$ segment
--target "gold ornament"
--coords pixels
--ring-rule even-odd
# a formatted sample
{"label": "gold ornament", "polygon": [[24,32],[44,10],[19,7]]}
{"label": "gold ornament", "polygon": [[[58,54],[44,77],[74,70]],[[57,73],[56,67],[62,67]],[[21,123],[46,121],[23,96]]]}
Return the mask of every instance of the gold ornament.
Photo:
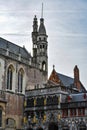
{"label": "gold ornament", "polygon": [[26,99],[24,102],[24,107],[28,106],[27,105]]}
{"label": "gold ornament", "polygon": [[34,106],[36,106],[36,99],[34,99]]}
{"label": "gold ornament", "polygon": [[44,105],[46,105],[46,97],[44,100]]}

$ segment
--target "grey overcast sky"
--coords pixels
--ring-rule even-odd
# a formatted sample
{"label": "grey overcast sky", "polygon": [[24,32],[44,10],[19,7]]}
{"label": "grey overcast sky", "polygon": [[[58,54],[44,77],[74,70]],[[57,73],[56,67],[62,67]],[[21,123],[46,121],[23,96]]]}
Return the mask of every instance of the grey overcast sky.
{"label": "grey overcast sky", "polygon": [[45,25],[48,37],[48,47],[49,67],[49,76],[51,72],[53,64],[55,65],[55,68],[57,72],[73,77],[73,69],[75,65],[78,65],[80,72],[80,79],[84,86],[87,88],[87,0],[37,0],[0,0],[0,37],[4,38],[20,46],[21,46],[25,45],[26,49],[30,52],[32,53],[32,41],[31,36],[33,20],[34,15],[37,15],[38,20],[38,22],[41,16],[41,6],[43,1],[44,7],[43,16],[45,21]]}

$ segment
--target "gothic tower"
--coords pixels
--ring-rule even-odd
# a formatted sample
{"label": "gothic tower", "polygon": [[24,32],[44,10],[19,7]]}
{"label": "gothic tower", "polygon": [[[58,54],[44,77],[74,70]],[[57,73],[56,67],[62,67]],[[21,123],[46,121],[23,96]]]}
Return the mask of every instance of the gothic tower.
{"label": "gothic tower", "polygon": [[46,30],[44,24],[44,20],[42,17],[40,20],[40,24],[38,32],[37,41],[37,62],[40,63],[40,69],[43,71],[47,72],[48,70],[48,64],[47,66],[48,62],[47,49],[47,43],[48,45],[47,40]]}
{"label": "gothic tower", "polygon": [[[43,80],[46,81],[47,80],[48,72],[48,56],[47,52],[48,48],[47,50],[48,45],[47,38],[48,37],[46,33],[46,30],[44,25],[43,10],[42,8],[42,15],[40,21],[39,29],[38,30],[38,25],[36,16],[34,17],[33,26],[32,38],[33,44],[33,62],[34,64],[39,65],[40,71],[42,72]],[[43,6],[42,7],[43,9]]]}
{"label": "gothic tower", "polygon": [[40,65],[40,69],[45,77],[46,78],[47,78],[48,72],[48,56],[47,52],[48,48],[47,50],[48,45],[47,38],[48,37],[46,33],[46,30],[44,25],[44,21],[43,17],[41,17],[40,22],[39,31],[38,29],[37,43],[37,61]]}

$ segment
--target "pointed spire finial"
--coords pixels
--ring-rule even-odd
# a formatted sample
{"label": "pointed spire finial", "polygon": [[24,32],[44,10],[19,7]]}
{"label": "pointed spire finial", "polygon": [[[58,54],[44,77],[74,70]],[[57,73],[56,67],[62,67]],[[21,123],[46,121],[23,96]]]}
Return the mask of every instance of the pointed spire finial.
{"label": "pointed spire finial", "polygon": [[41,18],[43,18],[43,4],[42,2],[42,7],[41,14]]}
{"label": "pointed spire finial", "polygon": [[53,65],[53,71],[55,69],[55,65]]}

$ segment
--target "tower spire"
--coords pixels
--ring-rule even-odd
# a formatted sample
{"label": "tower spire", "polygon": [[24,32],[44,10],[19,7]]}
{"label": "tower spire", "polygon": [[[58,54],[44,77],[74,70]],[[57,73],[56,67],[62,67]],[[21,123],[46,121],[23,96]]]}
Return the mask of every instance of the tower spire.
{"label": "tower spire", "polygon": [[43,2],[42,5],[41,14],[41,18],[43,18]]}

